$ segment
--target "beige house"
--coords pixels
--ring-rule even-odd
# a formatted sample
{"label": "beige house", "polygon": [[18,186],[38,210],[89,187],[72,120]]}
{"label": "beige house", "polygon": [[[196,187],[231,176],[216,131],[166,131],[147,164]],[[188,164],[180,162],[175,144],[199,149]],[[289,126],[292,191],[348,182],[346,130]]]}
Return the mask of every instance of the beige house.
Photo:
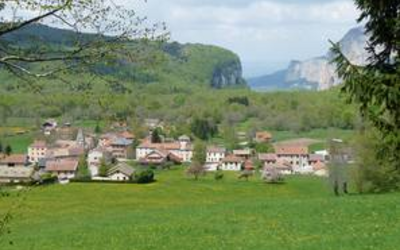
{"label": "beige house", "polygon": [[29,165],[28,159],[27,155],[23,154],[14,154],[7,156],[0,160],[0,168],[1,166],[6,167],[24,167],[28,165]]}
{"label": "beige house", "polygon": [[242,158],[235,155],[227,155],[222,161],[219,168],[224,171],[241,171],[244,167],[245,160]]}
{"label": "beige house", "polygon": [[53,174],[57,176],[59,180],[67,180],[75,178],[77,172],[78,166],[79,163],[77,159],[57,159],[53,160],[50,160],[46,162],[46,164],[45,171]]}
{"label": "beige house", "polygon": [[259,155],[258,153],[258,158],[263,164],[268,163],[266,164],[271,164],[276,163],[278,158],[276,154],[272,153],[260,153]]}
{"label": "beige house", "polygon": [[133,173],[134,175],[135,170],[130,166],[125,163],[119,163],[119,164],[109,170],[107,174],[108,178],[108,180],[115,181],[127,181],[131,180]]}
{"label": "beige house", "polygon": [[41,159],[45,158],[48,148],[46,142],[44,141],[36,141],[28,147],[28,158],[29,162],[34,163],[38,163],[40,159]]}
{"label": "beige house", "polygon": [[175,156],[180,158],[182,162],[191,162],[193,155],[193,146],[190,141],[186,140],[189,138],[179,138],[182,140],[170,142],[157,143],[153,143],[148,139],[144,140],[136,149],[136,159],[139,161],[146,158],[150,154],[156,151],[162,152],[162,153],[167,155],[171,153]]}
{"label": "beige house", "polygon": [[32,180],[32,176],[35,170],[31,167],[24,167],[18,166],[16,167],[0,167],[0,183],[22,183],[29,182]]}
{"label": "beige house", "polygon": [[279,146],[275,146],[275,151],[278,159],[280,160],[284,160],[289,163],[293,166],[293,171],[296,172],[301,173],[308,165],[308,160],[309,156],[308,152],[308,148],[304,146],[290,145],[277,145]]}
{"label": "beige house", "polygon": [[233,150],[233,154],[238,157],[242,158],[246,160],[251,158],[253,153],[253,151],[251,149],[247,148],[248,149],[243,149]]}

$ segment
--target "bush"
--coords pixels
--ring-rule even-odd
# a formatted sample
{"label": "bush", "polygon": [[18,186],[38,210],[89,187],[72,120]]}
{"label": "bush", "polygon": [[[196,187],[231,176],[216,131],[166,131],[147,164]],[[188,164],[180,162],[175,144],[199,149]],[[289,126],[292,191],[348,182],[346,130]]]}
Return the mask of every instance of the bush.
{"label": "bush", "polygon": [[46,173],[40,176],[40,180],[37,183],[41,185],[45,185],[52,184],[56,183],[58,181],[58,177],[49,173]]}
{"label": "bush", "polygon": [[217,181],[222,180],[224,177],[224,173],[220,170],[219,170],[215,172],[214,179]]}
{"label": "bush", "polygon": [[282,174],[277,169],[273,167],[268,167],[270,168],[265,168],[262,172],[262,180],[267,183],[270,184],[277,184],[284,183],[284,178]]}
{"label": "bush", "polygon": [[152,170],[149,169],[140,171],[134,173],[133,179],[136,183],[141,184],[151,183],[154,182],[154,173]]}

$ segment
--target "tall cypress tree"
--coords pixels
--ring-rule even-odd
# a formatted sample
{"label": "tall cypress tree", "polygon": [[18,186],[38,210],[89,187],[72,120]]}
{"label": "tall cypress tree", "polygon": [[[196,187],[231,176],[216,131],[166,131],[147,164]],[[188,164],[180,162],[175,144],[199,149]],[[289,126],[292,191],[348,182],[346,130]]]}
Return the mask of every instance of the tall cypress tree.
{"label": "tall cypress tree", "polygon": [[388,173],[391,173],[390,179],[400,184],[400,72],[400,0],[355,0],[355,4],[361,12],[358,22],[365,23],[365,30],[368,37],[368,44],[366,48],[370,55],[369,59],[366,65],[354,65],[345,56],[342,52],[339,44],[333,44],[332,51],[335,56],[334,61],[337,65],[337,70],[340,77],[344,80],[342,91],[348,94],[350,101],[358,104],[361,113],[365,120],[371,123],[380,133],[382,145],[378,157],[383,163],[389,165]]}

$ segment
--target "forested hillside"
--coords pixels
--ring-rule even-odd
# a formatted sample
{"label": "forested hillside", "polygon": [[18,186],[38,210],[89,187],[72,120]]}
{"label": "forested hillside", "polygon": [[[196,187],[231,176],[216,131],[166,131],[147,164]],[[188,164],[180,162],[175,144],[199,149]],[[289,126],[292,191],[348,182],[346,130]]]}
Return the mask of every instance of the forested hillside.
{"label": "forested hillside", "polygon": [[[194,44],[183,45],[178,43],[147,43],[146,45],[140,44],[144,51],[143,55],[147,55],[146,63],[138,65],[126,58],[122,58],[111,65],[98,65],[95,69],[101,77],[95,76],[89,72],[60,74],[55,77],[42,79],[32,79],[18,78],[4,70],[0,70],[0,121],[6,124],[11,122],[10,118],[26,118],[31,121],[52,117],[62,117],[67,121],[88,120],[106,121],[121,120],[128,120],[137,126],[146,118],[160,118],[178,129],[177,133],[183,133],[190,130],[190,122],[196,117],[217,125],[225,132],[230,128],[245,128],[248,132],[264,128],[278,130],[307,131],[312,129],[333,127],[348,129],[352,129],[357,119],[353,107],[346,104],[337,90],[322,92],[255,93],[244,87],[245,83],[241,77],[241,67],[239,58],[231,52],[217,47]],[[20,46],[24,46],[24,40],[34,36],[38,46],[72,46],[67,38],[74,33],[42,26],[35,26],[7,38],[7,42],[21,43]],[[126,46],[137,49],[138,43],[132,42]],[[85,35],[90,39],[90,35]]]}
{"label": "forested hillside", "polygon": [[[242,69],[239,57],[232,52],[219,47],[199,44],[180,44],[176,42],[153,42],[142,40],[138,41],[127,41],[124,49],[129,52],[135,55],[135,59],[124,53],[120,53],[118,58],[116,58],[113,64],[102,65],[100,62],[94,70],[104,76],[115,78],[128,83],[127,87],[133,84],[144,84],[161,83],[170,85],[181,84],[192,84],[209,86],[218,88],[230,86],[245,86],[246,84],[242,76]],[[74,48],[78,35],[80,43],[89,42],[96,39],[112,39],[112,37],[105,37],[99,38],[91,34],[77,34],[68,30],[58,29],[38,24],[34,24],[3,37],[0,42],[12,44],[17,48],[23,48],[29,51],[36,51],[39,53],[44,46],[47,50],[53,48],[59,47]],[[1,79],[3,84],[9,82],[4,77],[4,73],[0,73]]]}

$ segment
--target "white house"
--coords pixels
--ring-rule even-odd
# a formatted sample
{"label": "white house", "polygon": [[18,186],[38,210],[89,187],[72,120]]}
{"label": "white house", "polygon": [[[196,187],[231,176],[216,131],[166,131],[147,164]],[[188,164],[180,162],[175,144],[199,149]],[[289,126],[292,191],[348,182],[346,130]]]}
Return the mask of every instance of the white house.
{"label": "white house", "polygon": [[206,158],[206,162],[209,163],[218,163],[222,161],[225,158],[226,154],[226,149],[221,147],[212,146],[208,146],[210,147],[207,147]]}
{"label": "white house", "polygon": [[56,130],[58,125],[57,121],[54,119],[49,119],[45,121],[42,125],[42,130],[45,135],[50,135],[52,131]]}
{"label": "white house", "polygon": [[288,162],[284,160],[278,160],[277,162],[273,163],[269,163],[265,162],[264,165],[264,171],[269,171],[272,169],[282,175],[289,175],[293,174],[293,169],[292,165]]}
{"label": "white house", "polygon": [[119,164],[109,170],[107,174],[108,178],[108,180],[115,181],[129,181],[134,173],[135,171],[133,168],[125,163],[119,163]]}
{"label": "white house", "polygon": [[29,162],[34,163],[38,163],[40,159],[41,159],[45,158],[48,148],[46,142],[42,141],[36,141],[28,147],[28,158]]}
{"label": "white house", "polygon": [[222,161],[226,156],[226,149],[222,147],[212,146],[208,146],[206,152],[206,161],[205,168],[209,171],[217,171]]}
{"label": "white house", "polygon": [[158,150],[159,151],[167,153],[171,153],[181,158],[183,162],[191,162],[193,155],[193,146],[188,138],[179,138],[182,140],[172,142],[154,143],[147,139],[142,142],[136,149],[136,158],[138,161],[145,158],[151,153]]}
{"label": "white house", "polygon": [[308,160],[309,156],[308,152],[308,148],[306,147],[294,145],[277,145],[279,146],[275,146],[275,150],[278,160],[283,160],[289,163],[293,166],[293,171],[295,172],[299,172],[299,173],[305,170],[308,166]]}
{"label": "white house", "polygon": [[250,159],[252,155],[252,150],[248,148],[247,149],[243,149],[233,150],[233,154],[236,156],[247,160],[248,159]]}
{"label": "white house", "polygon": [[101,160],[105,160],[107,163],[111,157],[111,154],[105,149],[101,148],[97,148],[90,151],[89,152],[87,157],[87,161],[91,176],[97,176],[99,173],[99,168],[101,164]]}
{"label": "white house", "polygon": [[228,155],[223,159],[221,164],[220,165],[220,169],[226,171],[241,171],[244,166],[245,159],[238,157],[234,155]]}

